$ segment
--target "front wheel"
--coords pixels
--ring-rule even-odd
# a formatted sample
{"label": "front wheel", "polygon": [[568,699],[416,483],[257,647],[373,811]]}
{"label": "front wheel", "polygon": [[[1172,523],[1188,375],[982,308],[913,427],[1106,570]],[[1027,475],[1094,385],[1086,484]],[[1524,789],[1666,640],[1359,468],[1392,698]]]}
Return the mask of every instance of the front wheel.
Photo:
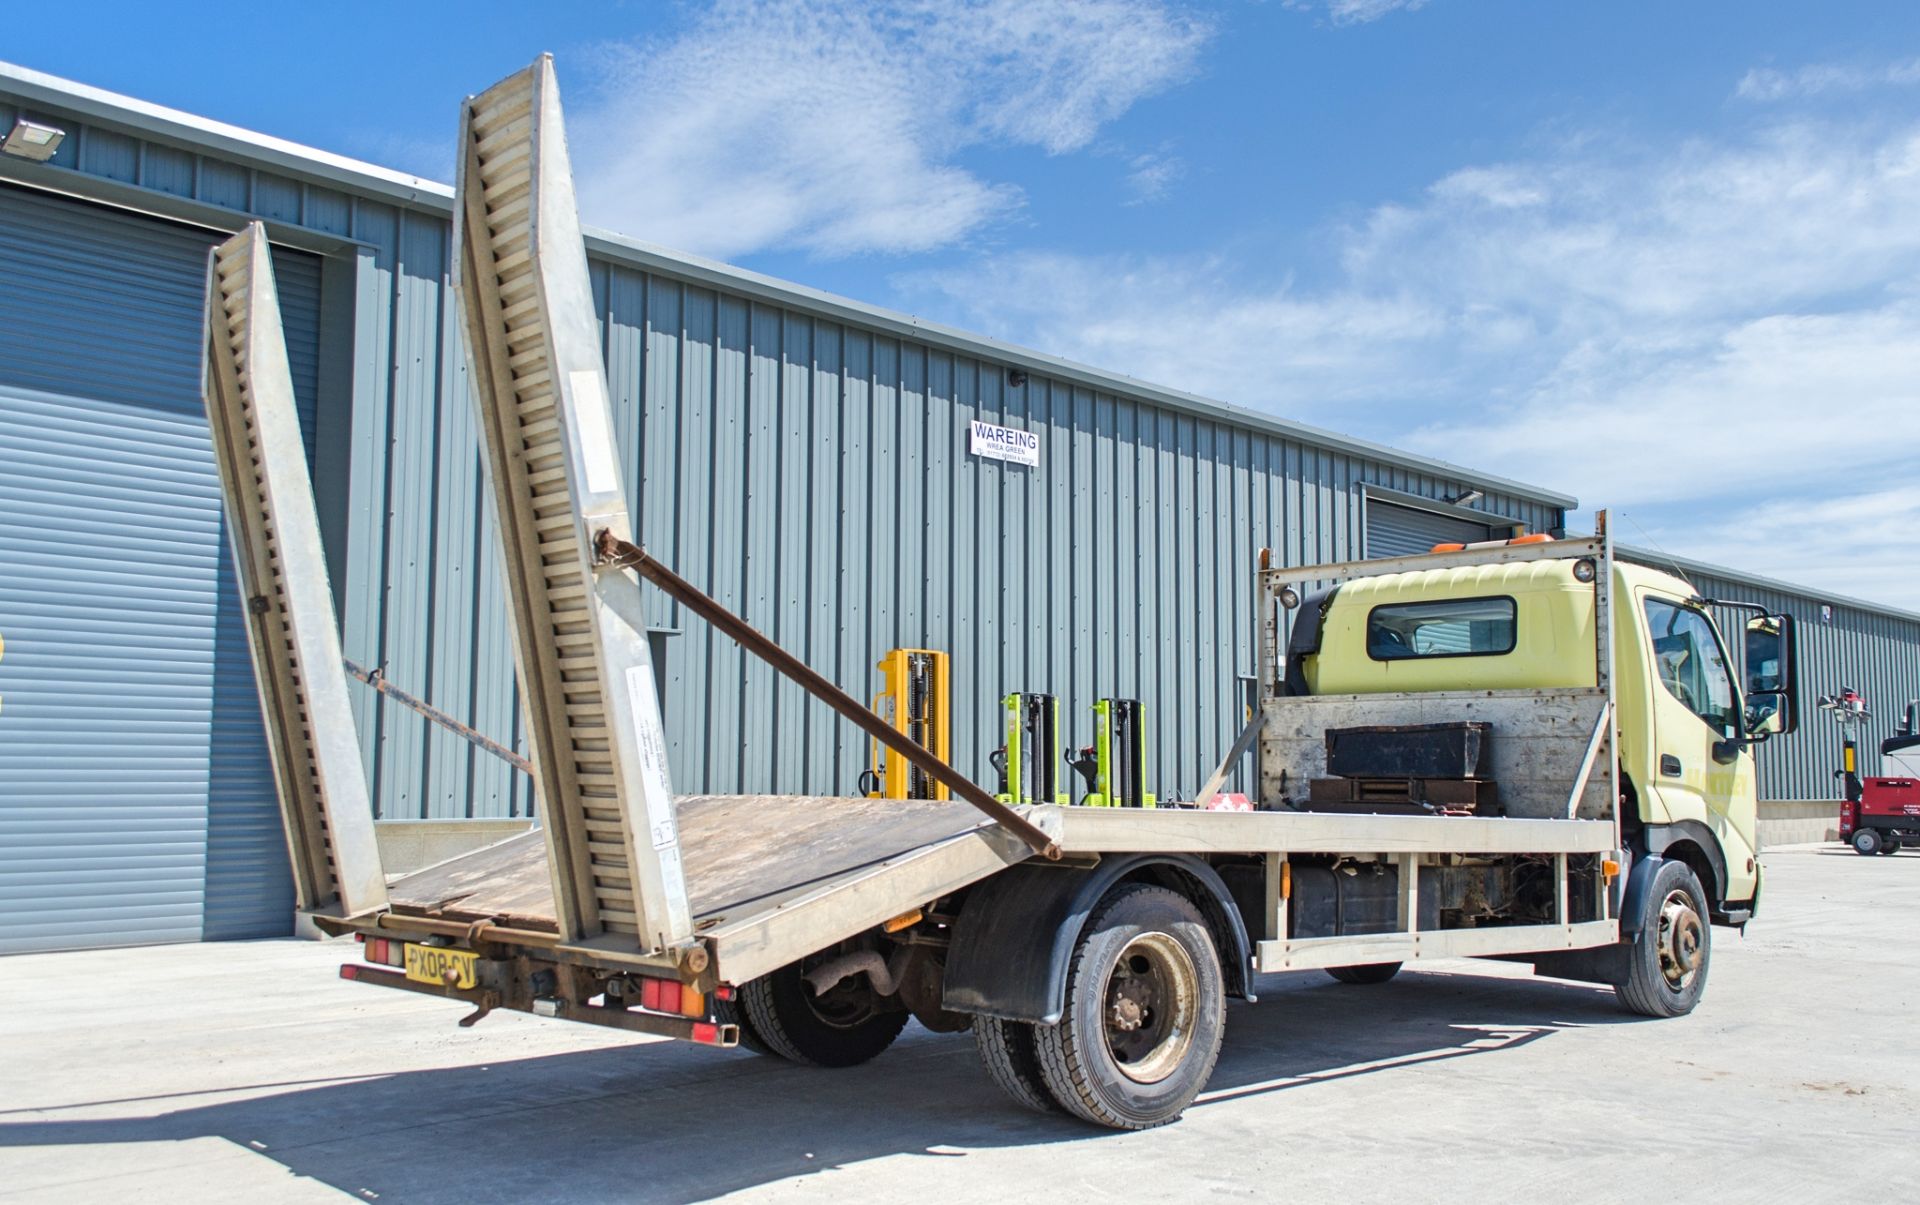
{"label": "front wheel", "polygon": [[1217,1060],[1224,1030],[1224,982],[1218,954],[1204,919],[1188,899],[1163,887],[1128,883],[1110,894],[1085,924],[1068,969],[1065,1012],[1057,1025],[1035,1027],[1034,1044],[1042,1076],[1052,1098],[1083,1119],[1117,1129],[1143,1130],[1175,1120],[1202,1090]]}
{"label": "front wheel", "polygon": [[1871,856],[1882,852],[1885,842],[1879,830],[1871,828],[1860,828],[1853,834],[1852,845],[1857,854],[1864,856]]}
{"label": "front wheel", "polygon": [[1681,1016],[1693,1010],[1704,992],[1709,969],[1711,945],[1708,902],[1696,874],[1682,862],[1665,862],[1658,868],[1642,907],[1640,933],[1628,950],[1629,968],[1625,981],[1615,985],[1618,998],[1627,1009],[1641,1015],[1664,1018]]}

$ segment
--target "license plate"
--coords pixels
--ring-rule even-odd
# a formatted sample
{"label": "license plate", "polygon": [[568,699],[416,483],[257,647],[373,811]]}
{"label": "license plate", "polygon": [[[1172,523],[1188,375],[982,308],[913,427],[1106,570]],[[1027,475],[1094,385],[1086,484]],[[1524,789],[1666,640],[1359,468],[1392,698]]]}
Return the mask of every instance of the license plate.
{"label": "license plate", "polygon": [[448,982],[447,973],[450,969],[458,973],[452,985],[464,989],[471,989],[477,986],[477,967],[478,955],[473,952],[443,947],[409,944],[405,948],[404,972],[408,979],[444,987]]}

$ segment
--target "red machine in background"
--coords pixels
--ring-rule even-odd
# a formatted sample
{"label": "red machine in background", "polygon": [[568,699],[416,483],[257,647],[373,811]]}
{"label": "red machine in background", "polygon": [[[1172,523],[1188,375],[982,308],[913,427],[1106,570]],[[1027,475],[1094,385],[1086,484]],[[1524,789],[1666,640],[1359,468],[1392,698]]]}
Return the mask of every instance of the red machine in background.
{"label": "red machine in background", "polygon": [[1862,698],[1852,689],[1842,689],[1838,694],[1820,699],[1820,706],[1833,713],[1843,730],[1843,763],[1844,793],[1839,820],[1840,836],[1862,856],[1897,853],[1906,842],[1920,845],[1920,701],[1909,701],[1900,729],[1880,743],[1883,775],[1863,778],[1859,773],[1856,728],[1871,716]]}

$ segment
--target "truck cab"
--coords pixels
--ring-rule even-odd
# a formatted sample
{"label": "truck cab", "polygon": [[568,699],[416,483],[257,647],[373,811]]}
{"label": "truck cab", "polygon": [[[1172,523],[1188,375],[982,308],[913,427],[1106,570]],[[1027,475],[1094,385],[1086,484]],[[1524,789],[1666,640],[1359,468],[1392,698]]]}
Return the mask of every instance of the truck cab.
{"label": "truck cab", "polygon": [[1757,614],[1742,633],[1748,677],[1740,682],[1728,643],[1705,600],[1684,579],[1640,564],[1614,563],[1610,640],[1596,643],[1596,563],[1552,559],[1408,571],[1354,580],[1305,600],[1289,641],[1288,688],[1294,694],[1343,695],[1573,688],[1596,684],[1596,647],[1610,655],[1619,755],[1622,834],[1630,853],[1687,862],[1708,891],[1715,921],[1738,924],[1751,917],[1759,889],[1755,745],[1794,728],[1792,622],[1787,616]]}

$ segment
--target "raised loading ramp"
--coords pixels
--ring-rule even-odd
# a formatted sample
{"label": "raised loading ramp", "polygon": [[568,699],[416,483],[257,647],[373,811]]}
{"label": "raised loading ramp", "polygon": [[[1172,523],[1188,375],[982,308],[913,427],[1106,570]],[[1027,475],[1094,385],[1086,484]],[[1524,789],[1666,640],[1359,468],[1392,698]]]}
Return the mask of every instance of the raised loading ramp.
{"label": "raised loading ramp", "polygon": [[690,943],[692,927],[639,583],[623,571],[596,571],[592,536],[602,530],[632,538],[552,62],[545,57],[463,104],[457,171],[454,282],[465,328],[487,476],[497,508],[514,647],[550,864],[555,918],[564,940],[626,951],[661,952]]}
{"label": "raised loading ramp", "polygon": [[298,906],[304,913],[354,917],[386,906],[387,898],[367,786],[349,703],[336,622],[292,383],[265,227],[256,222],[209,253],[203,392],[248,622],[248,635],[288,843]]}

